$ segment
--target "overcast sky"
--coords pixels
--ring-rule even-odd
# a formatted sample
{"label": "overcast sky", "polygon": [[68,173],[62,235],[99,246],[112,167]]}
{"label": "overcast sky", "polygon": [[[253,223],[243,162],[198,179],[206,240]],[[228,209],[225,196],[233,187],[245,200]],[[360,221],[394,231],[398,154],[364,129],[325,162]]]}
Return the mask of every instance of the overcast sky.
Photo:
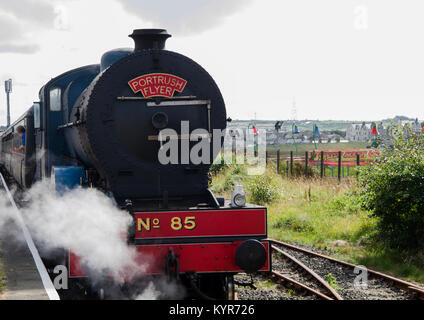
{"label": "overcast sky", "polygon": [[14,79],[14,91],[12,95],[12,121],[37,100],[39,88],[50,79],[70,69],[99,62],[101,55],[107,50],[119,47],[133,47],[133,41],[127,37],[135,28],[166,28],[173,36],[167,43],[167,49],[179,52],[192,58],[208,70],[218,83],[227,105],[227,113],[234,119],[259,119],[287,119],[293,117],[293,101],[295,96],[297,119],[324,119],[375,120],[401,115],[424,119],[424,1],[420,0],[162,0],[0,0],[0,77],[2,88],[0,94],[0,125],[5,123],[6,99],[2,82],[10,77]]}

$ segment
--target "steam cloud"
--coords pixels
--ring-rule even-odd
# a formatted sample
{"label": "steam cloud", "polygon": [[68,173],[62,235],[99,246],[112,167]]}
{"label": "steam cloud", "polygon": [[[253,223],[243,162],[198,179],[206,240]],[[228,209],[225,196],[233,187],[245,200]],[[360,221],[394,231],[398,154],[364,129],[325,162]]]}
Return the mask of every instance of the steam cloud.
{"label": "steam cloud", "polygon": [[225,19],[248,5],[252,0],[182,0],[178,1],[172,0],[155,1],[147,0],[116,0],[123,4],[128,11],[139,16],[147,21],[155,23],[155,27],[166,28],[176,34],[185,35],[199,33],[216,26],[222,23]]}
{"label": "steam cloud", "polygon": [[[115,207],[110,199],[95,189],[85,189],[79,188],[66,193],[62,196],[57,196],[49,183],[42,182],[36,184],[28,193],[23,201],[30,200],[29,205],[21,210],[24,219],[33,236],[41,246],[43,250],[52,250],[58,248],[69,248],[81,257],[83,264],[90,270],[97,273],[113,272],[119,274],[130,270],[139,271],[135,261],[135,251],[126,245],[125,232],[132,219],[128,214]],[[13,218],[15,214],[10,207],[5,206],[8,201],[4,197],[0,204],[2,220],[6,218]]]}
{"label": "steam cloud", "polygon": [[[40,182],[33,186],[24,197],[23,201],[28,203],[20,210],[26,224],[39,247],[39,251],[48,252],[58,248],[69,248],[79,256],[84,267],[93,281],[100,281],[112,275],[116,285],[131,280],[145,271],[145,267],[149,262],[149,257],[136,258],[135,248],[126,245],[126,231],[132,220],[129,214],[117,208],[110,199],[100,192],[94,189],[85,189],[79,188],[68,192],[61,196],[56,195],[50,184],[46,182]],[[9,219],[14,219],[16,215],[5,196],[0,192],[0,231],[9,242],[13,238],[23,240],[20,231],[12,235],[7,228]],[[181,290],[174,285],[159,282],[159,284],[150,283],[143,292],[134,291],[133,299],[156,299],[163,293],[176,295]]]}

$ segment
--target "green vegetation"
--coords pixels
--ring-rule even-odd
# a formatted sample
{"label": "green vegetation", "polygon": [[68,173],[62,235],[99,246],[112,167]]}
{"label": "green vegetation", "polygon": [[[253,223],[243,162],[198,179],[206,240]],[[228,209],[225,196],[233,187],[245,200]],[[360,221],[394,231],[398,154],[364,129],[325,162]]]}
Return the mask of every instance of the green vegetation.
{"label": "green vegetation", "polygon": [[261,204],[266,204],[278,199],[280,195],[278,187],[274,181],[273,182],[272,176],[267,175],[261,176],[249,183],[248,190],[250,191],[251,199],[254,203]]}
{"label": "green vegetation", "polygon": [[360,187],[360,197],[364,208],[370,210],[377,219],[377,237],[386,247],[411,251],[416,250],[424,250],[424,136],[420,133],[413,132],[406,134],[402,128],[394,127],[393,148],[384,150],[374,163],[368,167],[361,168],[359,177]]}
{"label": "green vegetation", "polygon": [[277,286],[273,281],[267,280],[263,280],[265,281],[258,281],[254,283],[253,282],[254,287],[259,288],[272,289],[276,287]]}
{"label": "green vegetation", "polygon": [[326,280],[331,287],[336,290],[340,290],[341,288],[338,286],[336,278],[330,273],[325,276]]}
{"label": "green vegetation", "polygon": [[268,232],[270,237],[284,241],[306,245],[312,245],[321,249],[331,250],[334,256],[349,262],[362,265],[411,280],[419,281],[424,283],[424,253],[412,254],[396,249],[387,249],[376,236],[379,222],[378,218],[362,206],[359,188],[355,179],[346,178],[339,184],[336,178],[310,179],[298,178],[288,179],[283,175],[276,174],[276,168],[271,163],[263,176],[249,176],[245,167],[239,165],[223,166],[212,177],[211,189],[218,195],[230,198],[233,186],[237,184],[243,185],[247,195],[248,202],[265,204],[268,209]]}
{"label": "green vegetation", "polygon": [[295,292],[293,289],[288,289],[287,294],[288,297],[292,297],[295,296],[296,293]]}

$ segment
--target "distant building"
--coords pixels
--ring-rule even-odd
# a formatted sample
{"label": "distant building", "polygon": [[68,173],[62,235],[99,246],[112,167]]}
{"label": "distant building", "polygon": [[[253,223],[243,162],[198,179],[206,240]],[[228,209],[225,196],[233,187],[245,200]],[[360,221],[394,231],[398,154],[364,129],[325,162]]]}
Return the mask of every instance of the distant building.
{"label": "distant building", "polygon": [[352,124],[347,128],[346,133],[346,139],[349,141],[354,142],[352,141],[359,142],[365,142],[371,139],[371,125],[364,122],[361,124]]}

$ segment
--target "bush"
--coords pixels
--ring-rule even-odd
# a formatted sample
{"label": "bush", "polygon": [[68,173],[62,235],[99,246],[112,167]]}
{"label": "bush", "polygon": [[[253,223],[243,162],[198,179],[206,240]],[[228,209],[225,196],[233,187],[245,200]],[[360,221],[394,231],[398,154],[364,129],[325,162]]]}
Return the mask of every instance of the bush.
{"label": "bush", "polygon": [[297,232],[312,232],[314,231],[314,227],[312,223],[304,217],[300,216],[291,216],[287,217],[279,216],[272,226],[275,228],[281,229],[282,228],[291,230]]}
{"label": "bush", "polygon": [[[294,162],[293,165],[293,177],[304,177],[305,175],[305,164],[300,162]],[[290,163],[285,162],[281,162],[280,167],[280,173],[283,175],[287,175],[288,172],[290,176]],[[317,177],[320,175],[320,171],[318,170],[313,166],[308,165],[308,177],[313,178],[313,177]]]}
{"label": "bush", "polygon": [[227,167],[227,165],[223,163],[223,161],[221,162],[213,163],[210,167],[209,172],[210,174],[215,175],[222,171],[223,169]]}
{"label": "bush", "polygon": [[273,181],[272,176],[258,176],[254,181],[249,184],[248,188],[251,195],[252,201],[257,204],[264,204],[269,203],[279,198],[279,189]]}
{"label": "bush", "polygon": [[[226,192],[228,191],[232,191],[236,185],[242,184],[243,180],[246,179],[247,171],[245,167],[241,165],[224,165],[226,166],[215,170],[213,175],[210,171],[209,174],[210,178],[209,186],[213,192],[220,193]],[[212,183],[215,178],[215,183]]]}
{"label": "bush", "polygon": [[374,216],[378,218],[377,229],[378,238],[389,248],[408,249],[424,249],[424,136],[420,133],[406,133],[401,128],[395,127],[393,131],[393,147],[384,149],[379,157],[371,166],[359,169],[359,183],[362,188],[361,195],[361,202],[364,208],[371,211]]}

